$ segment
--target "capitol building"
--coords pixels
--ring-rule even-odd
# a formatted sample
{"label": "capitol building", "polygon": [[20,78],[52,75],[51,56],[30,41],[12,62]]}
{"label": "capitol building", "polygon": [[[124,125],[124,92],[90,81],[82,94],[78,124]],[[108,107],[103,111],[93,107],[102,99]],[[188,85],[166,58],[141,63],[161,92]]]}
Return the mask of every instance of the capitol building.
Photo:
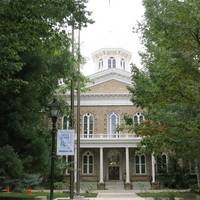
{"label": "capitol building", "polygon": [[[142,138],[136,135],[136,134],[118,130],[119,125],[124,123],[124,116],[127,115],[132,117],[134,123],[142,123],[144,119],[141,108],[134,106],[130,99],[131,96],[127,88],[131,83],[130,63],[131,57],[131,53],[125,49],[119,48],[105,48],[95,51],[92,55],[93,61],[94,63],[95,73],[88,76],[90,81],[86,87],[86,92],[81,93],[80,102],[80,124],[81,130],[80,151],[81,167],[80,177],[81,181],[94,181],[98,183],[98,189],[105,189],[108,182],[113,181],[124,183],[124,188],[128,189],[132,188],[132,183],[138,181],[155,182],[155,161],[153,155],[149,154],[144,154],[138,153],[138,145]],[[62,123],[63,129],[66,129],[66,125],[67,121],[65,116],[63,116]],[[70,94],[66,98],[70,103]],[[75,172],[76,170],[76,161],[75,163]],[[76,101],[75,103],[75,111],[76,109]],[[167,158],[165,157],[165,161],[167,162]],[[75,174],[75,182],[76,180],[76,172]],[[75,120],[76,118],[76,111],[75,113]]]}

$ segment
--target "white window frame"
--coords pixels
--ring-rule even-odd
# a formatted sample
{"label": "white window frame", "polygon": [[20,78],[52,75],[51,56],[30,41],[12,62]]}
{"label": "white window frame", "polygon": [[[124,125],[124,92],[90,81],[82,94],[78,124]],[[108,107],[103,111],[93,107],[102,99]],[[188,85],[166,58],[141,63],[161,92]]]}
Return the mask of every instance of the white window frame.
{"label": "white window frame", "polygon": [[111,68],[116,68],[116,59],[113,57],[109,57],[108,62],[108,66],[109,70]]}
{"label": "white window frame", "polygon": [[[145,119],[144,120],[144,115],[141,113],[139,112],[133,115],[133,122],[134,124],[139,124],[143,123]],[[137,118],[137,122],[135,123],[135,118],[134,120],[135,116]],[[141,117],[143,118],[141,122],[141,120],[140,116]]]}
{"label": "white window frame", "polygon": [[125,61],[123,57],[120,61],[120,65],[125,71]]}
{"label": "white window frame", "polygon": [[[146,167],[146,156],[144,154],[140,155],[136,154],[135,157],[135,174],[138,175],[145,175],[146,173],[147,168]],[[145,163],[144,164],[145,168],[145,172],[143,174],[142,171],[142,165],[143,165],[141,161],[141,157],[144,156],[144,159]],[[139,158],[139,163],[136,163],[136,156],[140,157]],[[136,167],[138,164],[139,168],[139,174],[136,170]]]}
{"label": "white window frame", "polygon": [[[93,114],[89,113],[87,113],[83,115],[83,134],[84,138],[92,138],[94,133],[94,118]],[[85,134],[84,126],[85,126],[84,122],[84,118],[87,117],[87,126],[86,124],[87,128],[87,134]],[[92,134],[90,134],[90,117],[92,117],[93,125],[92,130]]]}
{"label": "white window frame", "polygon": [[112,133],[112,122],[111,124],[112,120],[111,122],[113,114],[116,118],[116,128],[119,124],[120,126],[120,115],[114,112],[108,114],[108,120],[107,118],[108,123],[108,127],[107,125],[108,130],[108,134],[112,137],[117,137],[118,136],[118,132],[116,130],[115,134],[113,131]]}
{"label": "white window frame", "polygon": [[103,59],[99,59],[99,67],[98,65],[99,69],[99,70],[103,68]]}
{"label": "white window frame", "polygon": [[[85,175],[93,175],[94,173],[94,155],[89,151],[85,152],[82,156],[82,174]],[[90,173],[89,169],[91,164],[89,162],[89,157],[92,156],[92,162],[93,160],[92,167],[92,173]],[[87,159],[87,163],[85,164],[84,162],[84,158],[86,155]],[[86,165],[87,169],[87,170],[86,174],[84,171],[84,166]]]}
{"label": "white window frame", "polygon": [[[163,165],[163,161],[162,157],[165,156],[166,158],[166,164],[165,162],[166,166],[166,173],[168,173],[168,155],[165,153],[163,153],[159,156],[161,156],[161,164],[160,162],[161,166],[161,169]],[[158,171],[158,163],[156,159],[156,170],[158,174],[162,174],[162,173]]]}

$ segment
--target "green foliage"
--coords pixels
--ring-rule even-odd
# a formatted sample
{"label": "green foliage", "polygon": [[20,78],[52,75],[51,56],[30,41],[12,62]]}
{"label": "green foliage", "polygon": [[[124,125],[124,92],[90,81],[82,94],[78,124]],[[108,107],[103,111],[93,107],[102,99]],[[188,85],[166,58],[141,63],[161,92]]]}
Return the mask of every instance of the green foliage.
{"label": "green foliage", "polygon": [[11,146],[7,145],[6,145],[0,148],[0,174],[5,178],[16,178],[22,176],[23,170],[23,165],[17,154]]}
{"label": "green foliage", "polygon": [[124,120],[127,125],[133,125],[133,120],[132,116],[128,116],[126,113],[124,116]]}
{"label": "green foliage", "polygon": [[172,1],[164,0],[144,0],[145,12],[145,20],[138,25],[138,30],[142,35],[142,41],[145,47],[146,51],[141,53],[144,69],[138,69],[135,65],[132,70],[133,74],[132,79],[133,84],[130,88],[132,95],[132,100],[135,105],[145,108],[147,112],[146,116],[146,120],[142,125],[138,126],[136,132],[143,136],[147,136],[142,142],[142,146],[145,146],[148,151],[158,153],[163,152],[176,153],[177,158],[178,157],[200,160],[199,136],[200,128],[199,124],[200,116],[200,63],[199,65],[200,57],[200,27],[199,29],[200,19],[199,12],[200,6],[198,1],[192,1],[188,0],[182,1],[176,0]]}
{"label": "green foliage", "polygon": [[21,181],[21,183],[23,186],[23,188],[27,188],[39,185],[42,181],[42,179],[40,175],[38,174],[26,174]]}
{"label": "green foliage", "polygon": [[62,181],[60,182],[55,182],[54,185],[55,189],[62,190],[66,190],[64,189],[69,188],[69,183],[67,183]]}
{"label": "green foliage", "polygon": [[187,200],[190,199],[190,200],[195,199],[199,197],[200,196],[196,194],[191,192],[149,192],[147,193],[139,193],[138,195],[142,197],[152,197],[156,199],[156,200],[167,199],[171,198],[175,198],[175,197]]}
{"label": "green foliage", "polygon": [[178,189],[189,188],[189,187],[193,181],[192,177],[186,167],[184,168],[180,167],[180,166],[177,160],[173,157],[169,157],[167,161],[171,164],[168,165],[168,170],[162,173],[163,172],[159,172],[156,178],[159,182],[161,188],[169,188],[174,189],[174,188]]}
{"label": "green foliage", "polygon": [[24,174],[33,174],[40,173],[44,175],[48,172],[49,167],[50,133],[45,126],[44,119],[45,111],[52,97],[56,92],[58,88],[58,79],[62,78],[66,80],[71,78],[72,73],[75,78],[74,59],[70,52],[71,40],[67,32],[71,29],[72,23],[76,29],[79,25],[82,27],[93,21],[89,19],[90,13],[86,9],[86,0],[80,0],[78,5],[76,0],[27,0],[16,0],[14,1],[4,0],[0,2],[0,42],[1,46],[0,51],[0,108],[0,126],[0,144],[2,152],[0,156],[0,176],[4,176],[8,178],[19,178]]}

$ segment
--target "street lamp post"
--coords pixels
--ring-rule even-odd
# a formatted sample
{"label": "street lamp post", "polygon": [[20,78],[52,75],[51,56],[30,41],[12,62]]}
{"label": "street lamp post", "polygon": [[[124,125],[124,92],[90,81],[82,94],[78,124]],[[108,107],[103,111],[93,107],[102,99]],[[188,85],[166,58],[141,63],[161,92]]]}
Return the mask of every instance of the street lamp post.
{"label": "street lamp post", "polygon": [[50,183],[50,200],[53,200],[54,196],[54,167],[55,151],[55,140],[57,129],[56,130],[56,125],[59,109],[59,105],[56,99],[54,99],[50,106],[50,114],[52,121],[52,141],[51,158],[51,166]]}

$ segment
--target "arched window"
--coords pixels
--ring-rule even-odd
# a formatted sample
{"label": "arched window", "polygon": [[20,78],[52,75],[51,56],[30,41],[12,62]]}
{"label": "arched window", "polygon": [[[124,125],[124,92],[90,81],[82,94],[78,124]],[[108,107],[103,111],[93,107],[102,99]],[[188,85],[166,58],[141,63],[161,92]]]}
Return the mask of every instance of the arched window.
{"label": "arched window", "polygon": [[108,68],[116,68],[116,61],[114,57],[110,57],[108,60]]}
{"label": "arched window", "polygon": [[99,69],[102,69],[103,67],[103,59],[99,59]]}
{"label": "arched window", "polygon": [[144,117],[142,113],[137,113],[133,116],[133,120],[134,124],[139,124],[143,123],[144,119]]}
{"label": "arched window", "polygon": [[136,174],[145,174],[146,172],[146,160],[145,155],[136,155],[135,158],[135,170]]}
{"label": "arched window", "polygon": [[161,174],[162,173],[167,173],[168,164],[167,161],[168,163],[167,159],[167,155],[166,154],[162,154],[162,155],[157,156],[156,162],[157,160],[156,164],[157,162],[157,172]]}
{"label": "arched window", "polygon": [[118,135],[117,132],[117,128],[119,124],[119,115],[113,112],[112,114],[111,112],[108,116],[108,135],[109,133],[112,137],[116,137]]}
{"label": "arched window", "polygon": [[63,116],[62,121],[62,129],[69,129],[69,117],[67,116]]}
{"label": "arched window", "polygon": [[125,60],[122,58],[120,62],[120,66],[125,70]]}
{"label": "arched window", "polygon": [[84,115],[83,118],[83,127],[84,137],[87,138],[91,138],[93,134],[94,126],[94,122],[93,115],[90,113],[88,113]]}
{"label": "arched window", "polygon": [[90,174],[93,174],[94,168],[94,157],[92,153],[90,152],[86,152],[83,154],[82,161],[82,173],[84,174],[88,174],[86,175]]}

